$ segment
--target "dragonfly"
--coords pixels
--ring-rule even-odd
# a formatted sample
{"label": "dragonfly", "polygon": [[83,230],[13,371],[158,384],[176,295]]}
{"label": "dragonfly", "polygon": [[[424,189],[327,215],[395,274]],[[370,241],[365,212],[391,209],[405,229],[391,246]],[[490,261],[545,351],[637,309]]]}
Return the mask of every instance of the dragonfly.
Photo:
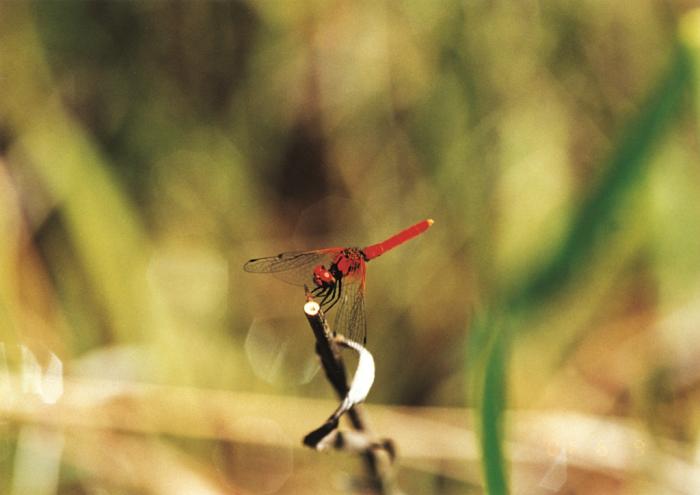
{"label": "dragonfly", "polygon": [[334,332],[342,335],[350,340],[366,344],[366,323],[364,297],[365,289],[366,262],[375,259],[390,250],[423,233],[434,223],[432,219],[425,219],[405,229],[383,241],[363,248],[351,247],[347,248],[337,247],[298,252],[288,252],[269,257],[250,259],[244,266],[245,271],[253,273],[269,273],[290,284],[307,287],[311,287],[310,292],[313,296],[320,299],[319,305],[326,312],[335,307]]}

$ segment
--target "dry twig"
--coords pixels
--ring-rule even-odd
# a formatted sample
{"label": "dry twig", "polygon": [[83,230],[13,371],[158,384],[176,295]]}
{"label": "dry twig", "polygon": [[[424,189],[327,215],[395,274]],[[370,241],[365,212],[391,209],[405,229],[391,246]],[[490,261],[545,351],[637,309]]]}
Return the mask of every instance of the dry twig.
{"label": "dry twig", "polygon": [[[358,344],[346,340],[340,336],[334,337],[329,328],[324,315],[318,304],[307,294],[307,302],[303,308],[316,340],[316,351],[319,356],[326,375],[342,402],[339,406],[323,425],[304,437],[304,445],[321,450],[330,448],[351,452],[360,453],[363,457],[369,473],[372,487],[379,493],[395,493],[392,464],[395,458],[395,448],[392,440],[388,439],[377,440],[369,428],[363,411],[356,402],[363,400],[368,389],[361,394],[359,399],[352,400],[352,388],[348,386],[347,375],[340,351],[339,345],[353,348],[361,352],[367,352]],[[337,430],[339,418],[346,412],[355,431],[345,432]],[[353,389],[357,381],[353,380]]]}

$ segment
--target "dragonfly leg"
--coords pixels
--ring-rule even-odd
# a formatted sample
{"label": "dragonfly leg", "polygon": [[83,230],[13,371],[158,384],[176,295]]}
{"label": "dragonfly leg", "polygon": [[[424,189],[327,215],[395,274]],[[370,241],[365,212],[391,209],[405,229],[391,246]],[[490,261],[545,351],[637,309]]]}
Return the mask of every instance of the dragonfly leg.
{"label": "dragonfly leg", "polygon": [[321,297],[320,306],[323,307],[326,303],[329,298],[332,294],[332,290],[335,287],[320,286],[310,293],[316,297]]}
{"label": "dragonfly leg", "polygon": [[325,306],[330,299],[331,301],[334,296],[336,289],[336,284],[331,285],[333,286],[326,287],[326,291],[323,295],[323,297],[321,301],[320,302],[321,307],[325,307]]}
{"label": "dragonfly leg", "polygon": [[323,307],[326,303],[330,297],[332,297],[335,291],[335,286],[331,287],[333,288],[326,288],[326,292],[324,293],[322,298],[320,302],[320,306]]}
{"label": "dragonfly leg", "polygon": [[326,311],[330,310],[336,303],[338,300],[340,296],[342,284],[339,280],[335,285],[334,289],[333,290],[332,296],[326,309]]}
{"label": "dragonfly leg", "polygon": [[342,277],[335,285],[333,291],[333,296],[331,299],[330,304],[325,308],[325,312],[331,309],[340,299],[340,298],[342,291]]}

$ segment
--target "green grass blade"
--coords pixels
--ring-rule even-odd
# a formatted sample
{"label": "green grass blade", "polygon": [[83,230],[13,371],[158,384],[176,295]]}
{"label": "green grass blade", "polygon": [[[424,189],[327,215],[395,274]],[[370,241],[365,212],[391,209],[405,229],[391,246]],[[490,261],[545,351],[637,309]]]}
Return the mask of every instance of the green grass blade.
{"label": "green grass blade", "polygon": [[[611,155],[599,185],[577,211],[570,228],[555,255],[524,283],[513,290],[494,314],[515,316],[522,310],[538,307],[571,279],[610,231],[610,224],[618,207],[643,176],[655,145],[660,141],[679,110],[683,95],[691,80],[691,63],[685,48],[678,46],[670,67],[642,106],[636,119],[632,121]],[[511,336],[510,329],[490,324],[494,317],[487,317],[474,327],[471,357],[475,356],[474,342],[481,344],[489,342],[488,350],[484,358],[482,374],[477,382],[480,399],[478,410],[480,416],[482,460],[487,493],[497,495],[508,493],[506,469],[503,447],[503,424],[506,402],[507,350]]]}
{"label": "green grass blade", "polygon": [[507,363],[506,350],[507,342],[506,333],[496,330],[490,351],[486,358],[483,380],[482,399],[480,409],[482,464],[488,494],[504,494],[508,492],[506,468],[503,447],[503,426],[506,401],[506,371]]}
{"label": "green grass blade", "polygon": [[681,106],[682,98],[691,81],[692,65],[686,49],[679,45],[676,49],[670,66],[648,98],[641,106],[637,118],[631,121],[604,168],[606,172],[599,185],[575,213],[571,226],[555,255],[538,270],[523,284],[515,288],[507,299],[507,306],[518,309],[524,309],[538,306],[570,280],[612,229],[610,224],[616,210],[633,187],[644,175],[656,144],[660,142]]}

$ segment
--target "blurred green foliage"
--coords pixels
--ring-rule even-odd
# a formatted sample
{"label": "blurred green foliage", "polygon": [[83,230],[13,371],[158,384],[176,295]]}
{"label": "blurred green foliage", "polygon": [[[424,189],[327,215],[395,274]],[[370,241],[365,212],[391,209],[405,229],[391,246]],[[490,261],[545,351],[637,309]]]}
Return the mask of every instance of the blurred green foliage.
{"label": "blurred green foliage", "polygon": [[[572,468],[564,488],[577,493],[657,493],[668,490],[669,476],[657,459],[669,452],[692,459],[697,448],[700,296],[700,178],[698,137],[700,18],[685,2],[489,2],[33,1],[0,2],[0,411],[0,489],[0,493],[166,493],[156,478],[140,479],[129,459],[152,455],[163,473],[178,472],[185,487],[184,464],[226,489],[266,493],[341,493],[336,473],[361,471],[352,459],[274,448],[276,426],[246,426],[252,437],[226,443],[196,440],[208,413],[193,400],[190,408],[203,418],[182,438],[160,438],[143,425],[131,425],[137,434],[95,437],[89,428],[54,428],[48,437],[13,417],[35,390],[21,378],[30,354],[49,379],[59,377],[156,383],[201,391],[224,390],[314,399],[333,395],[315,365],[312,339],[300,310],[304,293],[276,281],[242,272],[245,260],[289,250],[373,243],[418,220],[432,216],[437,222],[427,233],[368,265],[368,345],[378,366],[370,403],[475,408],[484,470],[401,468],[398,483],[408,493],[504,493],[509,485],[527,492],[541,472],[521,459],[509,459],[507,411],[571,411],[638,422],[651,440],[636,463],[658,468],[622,470],[611,484],[608,473]],[[121,464],[97,463],[99,448],[108,449]],[[173,447],[163,455],[153,445]]]}

